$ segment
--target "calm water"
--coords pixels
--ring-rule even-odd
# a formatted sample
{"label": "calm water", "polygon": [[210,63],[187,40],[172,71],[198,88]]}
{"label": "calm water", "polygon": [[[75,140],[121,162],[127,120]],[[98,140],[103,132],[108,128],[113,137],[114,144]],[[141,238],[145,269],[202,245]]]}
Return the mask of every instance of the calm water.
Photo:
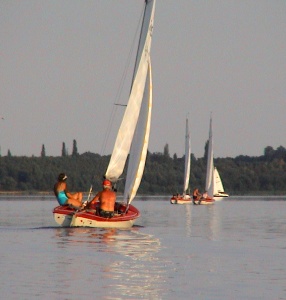
{"label": "calm water", "polygon": [[132,203],[140,209],[142,215],[131,230],[123,230],[87,228],[59,228],[53,220],[52,210],[57,202],[52,198],[31,197],[27,198],[6,198],[2,196],[0,200],[0,260],[1,272],[0,289],[2,299],[166,299],[272,299],[286,299],[286,197],[267,198],[257,197],[250,198],[234,197],[218,202],[211,206],[171,205],[167,197],[137,199]]}

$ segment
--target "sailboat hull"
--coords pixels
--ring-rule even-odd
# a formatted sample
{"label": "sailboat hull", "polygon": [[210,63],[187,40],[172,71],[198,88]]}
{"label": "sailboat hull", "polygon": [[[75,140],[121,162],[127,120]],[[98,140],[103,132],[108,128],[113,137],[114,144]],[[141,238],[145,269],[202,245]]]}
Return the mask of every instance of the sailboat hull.
{"label": "sailboat hull", "polygon": [[215,200],[216,201],[220,201],[224,199],[225,198],[229,197],[230,196],[226,193],[218,193],[213,196]]}
{"label": "sailboat hull", "polygon": [[96,214],[96,210],[84,210],[78,212],[71,208],[67,206],[57,206],[53,211],[55,222],[64,227],[87,227],[110,228],[118,228],[122,229],[131,228],[138,217],[140,217],[140,213],[134,206],[130,205],[127,213],[125,213],[126,208],[125,204],[116,203],[116,209],[114,217],[110,218],[105,218],[100,216]]}
{"label": "sailboat hull", "polygon": [[58,224],[64,227],[69,227],[72,220],[72,218],[75,212],[75,210],[71,208],[67,205],[63,205],[65,206],[57,206],[53,211],[54,219],[56,222]]}
{"label": "sailboat hull", "polygon": [[210,205],[215,203],[215,200],[212,198],[205,198],[207,199],[193,200],[193,204],[198,205]]}
{"label": "sailboat hull", "polygon": [[173,204],[190,204],[192,201],[190,196],[188,195],[184,195],[186,196],[174,196],[170,199],[170,203]]}

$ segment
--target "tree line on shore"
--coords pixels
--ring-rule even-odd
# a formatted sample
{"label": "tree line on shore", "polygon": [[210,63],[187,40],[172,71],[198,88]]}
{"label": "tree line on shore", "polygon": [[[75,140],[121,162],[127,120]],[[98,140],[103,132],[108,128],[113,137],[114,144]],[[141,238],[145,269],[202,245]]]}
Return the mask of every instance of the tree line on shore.
{"label": "tree line on shore", "polygon": [[[89,152],[78,154],[76,142],[74,139],[72,155],[67,154],[63,143],[62,155],[56,157],[46,156],[43,144],[40,157],[13,156],[9,150],[7,156],[0,156],[0,191],[5,192],[13,191],[34,193],[39,192],[52,192],[53,186],[59,173],[63,172],[68,175],[68,184],[70,191],[88,191],[92,184],[94,191],[101,189],[101,183],[111,155],[101,155]],[[281,146],[276,149],[267,145],[262,156],[254,157],[241,155],[234,158],[215,158],[214,163],[220,173],[224,185],[225,191],[232,195],[256,195],[260,194],[271,195],[284,195],[286,191],[286,149]],[[184,156],[179,158],[176,154],[170,157],[168,144],[166,144],[163,151],[154,153],[148,152],[144,174],[138,192],[142,195],[170,195],[183,192]],[[205,183],[207,143],[206,142],[204,158],[197,158],[191,153],[191,166],[190,189],[198,188],[203,191]],[[123,193],[126,171],[126,167],[121,179],[117,184],[118,193]]]}

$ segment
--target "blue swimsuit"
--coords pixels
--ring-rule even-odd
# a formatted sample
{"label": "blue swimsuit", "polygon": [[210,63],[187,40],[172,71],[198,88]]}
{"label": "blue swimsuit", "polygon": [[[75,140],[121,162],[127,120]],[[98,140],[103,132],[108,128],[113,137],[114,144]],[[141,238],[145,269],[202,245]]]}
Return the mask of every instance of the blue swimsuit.
{"label": "blue swimsuit", "polygon": [[66,195],[65,191],[60,191],[59,193],[58,191],[57,198],[57,199],[60,205],[65,205],[68,199],[68,197]]}

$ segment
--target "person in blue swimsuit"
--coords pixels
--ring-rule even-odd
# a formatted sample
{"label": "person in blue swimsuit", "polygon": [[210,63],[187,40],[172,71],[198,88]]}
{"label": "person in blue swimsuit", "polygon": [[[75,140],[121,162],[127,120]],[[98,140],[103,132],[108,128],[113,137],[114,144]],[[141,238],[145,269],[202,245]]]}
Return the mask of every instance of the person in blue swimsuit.
{"label": "person in blue swimsuit", "polygon": [[54,193],[60,205],[70,205],[76,208],[81,208],[83,205],[82,200],[82,196],[83,198],[82,192],[70,193],[67,188],[67,182],[66,184],[67,176],[65,173],[60,173],[58,177],[58,181],[55,183],[54,188]]}

